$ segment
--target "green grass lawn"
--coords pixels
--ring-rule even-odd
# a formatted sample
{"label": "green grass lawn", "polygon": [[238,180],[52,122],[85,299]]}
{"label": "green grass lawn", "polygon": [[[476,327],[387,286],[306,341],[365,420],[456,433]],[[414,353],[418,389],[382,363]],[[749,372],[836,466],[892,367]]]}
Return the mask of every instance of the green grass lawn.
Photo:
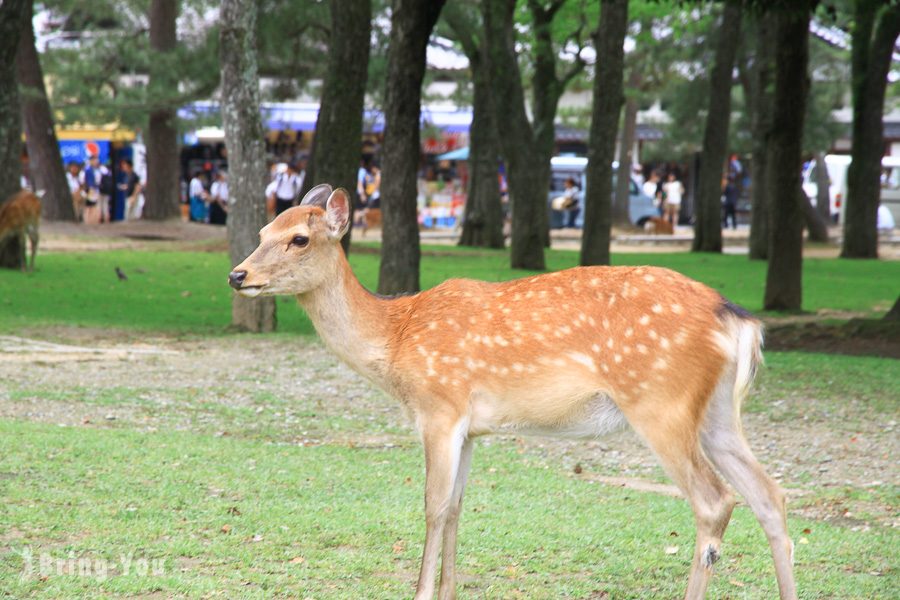
{"label": "green grass lawn", "polygon": [[[40,324],[60,324],[128,328],[202,334],[223,332],[230,319],[231,291],[226,282],[229,265],[225,254],[196,252],[108,251],[41,255],[36,273],[0,272],[0,331],[11,332],[18,328]],[[872,313],[885,312],[900,293],[900,262],[811,259],[804,261],[804,309],[811,311],[826,309]],[[761,310],[766,265],[739,256],[679,254],[616,254],[615,265],[656,265],[671,268],[706,283],[737,303],[751,310]],[[471,251],[445,247],[427,248],[422,264],[422,286],[428,288],[454,276],[490,280],[505,280],[529,274],[509,269],[507,251]],[[279,298],[279,331],[311,333],[311,325],[291,298]],[[379,256],[371,251],[351,254],[353,268],[367,288],[376,288]],[[557,270],[577,265],[577,253],[570,251],[548,251],[548,269]],[[128,281],[119,282],[113,269],[118,265],[129,277]]]}
{"label": "green grass lawn", "polygon": [[[411,598],[423,539],[423,458],[415,436],[370,397],[271,396],[253,386],[259,374],[249,373],[241,381],[251,399],[241,406],[230,402],[236,392],[225,381],[205,388],[168,380],[152,390],[141,378],[124,378],[112,388],[66,381],[56,388],[38,378],[15,386],[0,378],[0,399],[9,406],[37,399],[48,405],[75,406],[101,416],[98,422],[66,427],[22,416],[0,419],[0,596],[12,598]],[[478,442],[460,530],[460,598],[678,598],[684,593],[695,531],[690,509],[682,499],[603,485],[576,475],[555,455],[499,437]],[[41,255],[36,274],[0,271],[0,333],[21,334],[61,325],[200,336],[224,334],[230,313],[227,257],[218,253],[110,251]],[[749,417],[767,416],[773,428],[813,422],[850,440],[858,422],[887,424],[900,414],[900,360],[781,352],[767,354],[767,365],[746,408]],[[810,470],[807,494],[790,503],[793,509],[854,496],[862,508],[853,520],[790,518],[801,598],[897,598],[899,533],[890,526],[860,526],[866,504],[895,513],[900,500],[896,486],[816,489],[817,470]],[[876,314],[887,310],[900,291],[900,262],[808,260],[804,262],[805,307]],[[739,505],[729,528],[708,598],[770,599],[778,594],[765,536],[748,509]],[[737,256],[676,254],[616,255],[616,264],[652,264],[673,268],[710,285],[751,310],[760,310],[765,266]],[[503,280],[526,274],[509,270],[507,253],[435,247],[423,258],[422,285],[427,288],[453,276]],[[311,326],[292,298],[279,299],[279,331],[310,334]],[[350,260],[365,285],[375,287],[378,255],[356,252]],[[550,251],[548,268],[563,269],[577,263],[575,252]],[[374,434],[399,443],[350,443]],[[296,341],[285,335],[264,339],[280,348]],[[122,417],[105,422],[103,413],[121,409]],[[316,444],[299,445],[297,427]],[[116,280],[116,265],[130,276],[127,282]],[[32,571],[27,571],[24,552],[31,552]],[[42,578],[42,556],[51,572]],[[361,413],[358,404],[380,409]]]}
{"label": "green grass lawn", "polygon": [[[152,597],[303,598],[400,598],[412,595],[423,532],[421,509],[422,461],[418,447],[352,448],[333,445],[302,447],[181,432],[149,433],[131,429],[62,428],[52,425],[0,421],[0,468],[3,503],[0,538],[9,549],[0,559],[0,582],[7,597]],[[516,452],[514,444],[479,445],[460,531],[461,597],[468,598],[564,598],[568,597],[673,598],[682,595],[692,551],[693,525],[689,508],[682,500],[594,484]],[[803,598],[889,598],[896,592],[896,532],[889,529],[853,530],[829,523],[791,518],[791,528],[797,541],[796,571]],[[709,598],[772,598],[777,594],[766,540],[747,507],[736,508]],[[74,557],[89,560],[85,576],[56,572],[56,562],[42,580],[39,559],[42,553],[55,561]],[[32,553],[33,572],[25,571],[24,548]],[[138,571],[139,560],[146,560],[156,571]],[[135,564],[126,575],[128,558]]]}

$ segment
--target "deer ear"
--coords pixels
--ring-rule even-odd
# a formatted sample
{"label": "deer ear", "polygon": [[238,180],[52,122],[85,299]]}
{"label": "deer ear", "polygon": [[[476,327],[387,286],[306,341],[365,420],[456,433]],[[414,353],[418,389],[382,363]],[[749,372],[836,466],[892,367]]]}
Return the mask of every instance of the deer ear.
{"label": "deer ear", "polygon": [[326,213],[325,217],[327,236],[333,240],[342,238],[349,228],[350,220],[350,201],[348,193],[342,188],[338,188],[328,197],[325,209]]}
{"label": "deer ear", "polygon": [[319,184],[308,191],[301,201],[300,205],[313,206],[317,206],[324,210],[326,207],[326,203],[332,192],[332,187],[327,184]]}

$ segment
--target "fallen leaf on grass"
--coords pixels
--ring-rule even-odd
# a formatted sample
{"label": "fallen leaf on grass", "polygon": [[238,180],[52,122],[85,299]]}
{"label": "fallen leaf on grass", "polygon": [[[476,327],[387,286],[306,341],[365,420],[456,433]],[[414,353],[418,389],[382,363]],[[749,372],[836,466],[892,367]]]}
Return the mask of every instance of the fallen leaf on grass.
{"label": "fallen leaf on grass", "polygon": [[730,579],[732,580],[729,580],[729,583],[737,587],[744,587],[745,584],[741,582],[734,579]]}
{"label": "fallen leaf on grass", "polygon": [[227,511],[227,513],[233,515],[238,516],[242,514],[240,510],[235,506],[231,506]]}
{"label": "fallen leaf on grass", "polygon": [[221,532],[226,534],[230,533],[230,532],[232,528],[230,524],[226,524],[221,527]]}
{"label": "fallen leaf on grass", "polygon": [[668,555],[672,555],[676,554],[679,550],[679,546],[667,546],[665,549],[665,554]]}
{"label": "fallen leaf on grass", "polygon": [[800,537],[798,541],[799,544],[807,544],[809,543],[806,537]]}
{"label": "fallen leaf on grass", "polygon": [[289,561],[289,562],[293,564],[300,564],[306,561],[303,557],[298,556],[293,558]]}

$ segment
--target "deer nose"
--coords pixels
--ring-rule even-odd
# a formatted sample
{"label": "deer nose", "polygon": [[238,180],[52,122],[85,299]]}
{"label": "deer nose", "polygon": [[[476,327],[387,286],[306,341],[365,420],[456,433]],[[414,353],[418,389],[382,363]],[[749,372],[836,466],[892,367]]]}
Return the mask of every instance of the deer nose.
{"label": "deer nose", "polygon": [[244,281],[247,275],[247,271],[239,270],[230,272],[228,280],[230,286],[237,290],[241,288]]}

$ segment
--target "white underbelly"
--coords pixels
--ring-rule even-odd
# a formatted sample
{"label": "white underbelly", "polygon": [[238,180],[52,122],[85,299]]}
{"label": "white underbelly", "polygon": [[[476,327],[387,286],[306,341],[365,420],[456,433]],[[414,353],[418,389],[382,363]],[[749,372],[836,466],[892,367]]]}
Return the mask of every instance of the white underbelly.
{"label": "white underbelly", "polygon": [[489,401],[483,401],[473,407],[473,417],[471,421],[471,430],[475,433],[511,433],[525,435],[534,435],[569,438],[594,438],[603,436],[623,428],[627,425],[627,421],[622,413],[612,400],[605,394],[597,394],[589,399],[579,402],[577,408],[562,418],[551,420],[533,418],[524,418],[514,415],[510,415],[500,407],[494,405]]}

